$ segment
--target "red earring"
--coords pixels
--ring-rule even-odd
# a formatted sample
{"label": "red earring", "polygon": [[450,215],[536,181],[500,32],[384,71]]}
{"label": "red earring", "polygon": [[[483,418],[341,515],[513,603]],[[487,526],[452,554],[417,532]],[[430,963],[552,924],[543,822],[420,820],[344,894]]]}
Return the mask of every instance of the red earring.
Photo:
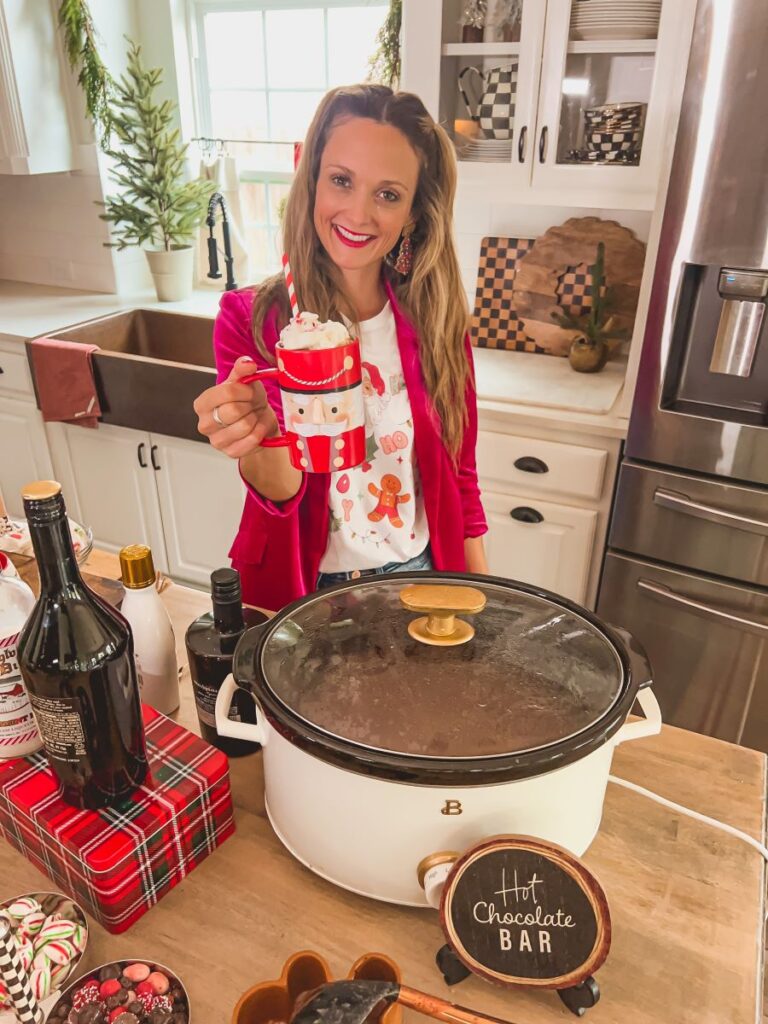
{"label": "red earring", "polygon": [[406,276],[411,272],[413,261],[413,246],[410,237],[410,232],[404,232],[394,265],[395,270],[401,275]]}

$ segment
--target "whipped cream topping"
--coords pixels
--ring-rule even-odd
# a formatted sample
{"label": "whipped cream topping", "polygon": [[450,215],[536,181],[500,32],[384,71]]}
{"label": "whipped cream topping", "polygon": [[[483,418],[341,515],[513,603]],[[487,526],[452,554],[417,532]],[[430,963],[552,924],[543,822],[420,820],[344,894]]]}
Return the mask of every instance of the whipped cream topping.
{"label": "whipped cream topping", "polygon": [[309,312],[301,312],[298,317],[292,318],[290,322],[281,332],[280,343],[283,348],[290,350],[309,350],[333,348],[350,342],[350,337],[346,326],[342,323],[332,321],[322,322],[317,314]]}

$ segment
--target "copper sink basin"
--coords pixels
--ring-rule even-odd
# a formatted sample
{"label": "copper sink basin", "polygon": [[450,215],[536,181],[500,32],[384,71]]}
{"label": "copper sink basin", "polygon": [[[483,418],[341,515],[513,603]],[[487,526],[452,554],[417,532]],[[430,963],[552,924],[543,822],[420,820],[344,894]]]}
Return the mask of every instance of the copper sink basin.
{"label": "copper sink basin", "polygon": [[93,358],[94,371],[104,423],[204,442],[196,429],[197,419],[191,406],[201,392],[216,383],[212,343],[213,318],[153,309],[139,309],[120,312],[50,332],[47,337],[99,346]]}

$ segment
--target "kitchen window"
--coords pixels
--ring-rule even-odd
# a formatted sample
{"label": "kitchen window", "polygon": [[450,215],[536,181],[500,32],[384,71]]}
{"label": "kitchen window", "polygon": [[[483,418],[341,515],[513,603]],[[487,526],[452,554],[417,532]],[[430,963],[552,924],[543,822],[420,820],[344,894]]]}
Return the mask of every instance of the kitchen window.
{"label": "kitchen window", "polygon": [[328,88],[365,80],[389,0],[193,0],[198,135],[223,140],[227,152],[237,158],[243,208],[244,233],[256,279],[279,268],[279,205],[288,192],[293,171],[293,144],[303,139],[317,105]]}

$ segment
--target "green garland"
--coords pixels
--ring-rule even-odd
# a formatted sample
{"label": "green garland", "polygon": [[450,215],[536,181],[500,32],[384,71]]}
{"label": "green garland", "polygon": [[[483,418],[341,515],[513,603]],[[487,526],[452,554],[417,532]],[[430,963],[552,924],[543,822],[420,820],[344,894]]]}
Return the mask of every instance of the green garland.
{"label": "green garland", "polygon": [[86,0],[61,0],[58,12],[59,24],[63,31],[66,54],[71,68],[78,73],[77,81],[84,93],[87,111],[103,149],[107,149],[111,128],[111,113],[110,102],[114,93],[115,83],[99,55],[96,44],[96,33],[92,17]]}
{"label": "green garland", "polygon": [[402,21],[402,0],[390,0],[390,6],[382,26],[377,35],[377,48],[369,63],[370,69],[368,79],[388,86],[396,90],[399,83],[401,71],[401,63],[400,40]]}

